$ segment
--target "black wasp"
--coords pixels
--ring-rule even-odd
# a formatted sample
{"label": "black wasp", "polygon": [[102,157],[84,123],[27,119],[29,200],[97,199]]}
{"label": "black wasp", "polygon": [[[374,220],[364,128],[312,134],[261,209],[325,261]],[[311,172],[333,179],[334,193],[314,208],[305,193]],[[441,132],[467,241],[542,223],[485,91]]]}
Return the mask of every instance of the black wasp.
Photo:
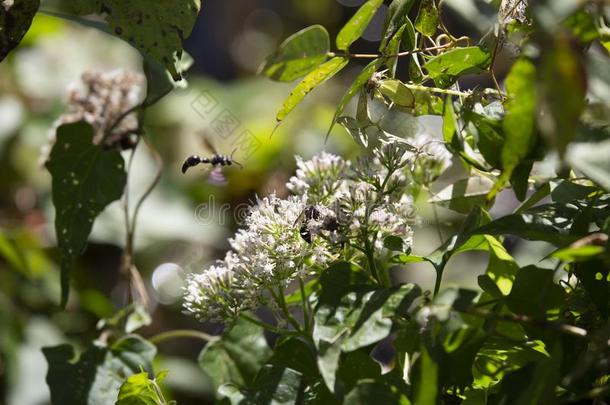
{"label": "black wasp", "polygon": [[295,222],[295,227],[299,221],[301,225],[299,232],[300,235],[307,243],[312,244],[312,234],[309,225],[310,221],[320,221],[321,223],[320,229],[326,230],[331,232],[337,230],[339,226],[336,218],[332,215],[323,215],[319,208],[314,205],[307,205]]}
{"label": "black wasp", "polygon": [[202,164],[209,164],[213,169],[210,173],[209,178],[212,183],[225,183],[226,180],[222,172],[222,167],[235,164],[241,167],[243,166],[230,156],[219,154],[207,139],[204,137],[204,141],[207,147],[212,151],[213,155],[210,157],[202,157],[198,155],[193,155],[186,158],[182,166],[181,170],[183,174],[186,173],[189,168]]}

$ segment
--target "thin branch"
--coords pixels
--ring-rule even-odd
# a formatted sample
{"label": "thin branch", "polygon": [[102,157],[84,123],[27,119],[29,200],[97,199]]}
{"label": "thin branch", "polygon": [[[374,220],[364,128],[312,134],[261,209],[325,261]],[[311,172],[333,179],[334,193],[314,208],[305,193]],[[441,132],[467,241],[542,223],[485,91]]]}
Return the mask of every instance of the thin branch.
{"label": "thin branch", "polygon": [[146,145],[153,156],[157,164],[157,171],[153,180],[147,189],[137,202],[134,211],[132,219],[131,228],[131,232],[132,244],[135,233],[136,227],[136,223],[139,212],[145,200],[147,199],[158,184],[160,180],[162,175],[163,163],[161,156],[148,140],[145,138],[143,138]]}
{"label": "thin branch", "polygon": [[208,342],[213,342],[220,339],[218,338],[220,337],[207,334],[206,333],[194,330],[173,330],[171,331],[163,332],[153,336],[148,339],[151,343],[156,344],[164,342],[170,340],[181,338],[189,338],[202,340]]}
{"label": "thin branch", "polygon": [[330,57],[345,57],[353,59],[366,59],[389,58],[394,58],[415,55],[413,54],[418,54],[437,51],[455,46],[453,42],[449,42],[449,43],[426,48],[422,48],[416,49],[409,51],[404,51],[399,53],[386,55],[382,54],[364,54],[344,52],[329,52],[328,55]]}
{"label": "thin branch", "polygon": [[489,319],[525,324],[555,330],[567,334],[585,339],[589,339],[590,337],[588,331],[582,328],[575,326],[551,321],[534,319],[528,316],[522,315],[502,314],[498,314],[485,310],[477,308],[471,308],[460,312]]}

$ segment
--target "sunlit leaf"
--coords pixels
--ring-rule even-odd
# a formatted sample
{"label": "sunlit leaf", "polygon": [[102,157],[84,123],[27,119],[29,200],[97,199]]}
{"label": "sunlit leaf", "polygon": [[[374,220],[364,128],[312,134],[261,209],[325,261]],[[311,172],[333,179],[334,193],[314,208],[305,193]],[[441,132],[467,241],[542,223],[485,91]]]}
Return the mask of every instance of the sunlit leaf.
{"label": "sunlit leaf", "polygon": [[351,44],[357,40],[364,32],[375,14],[378,8],[383,4],[383,0],[367,0],[358,10],[341,30],[338,34],[336,40],[336,45],[339,50],[347,50]]}
{"label": "sunlit leaf", "polygon": [[278,122],[283,121],[305,97],[308,94],[315,88],[331,78],[345,67],[349,61],[347,58],[335,57],[321,65],[306,75],[303,79],[293,90],[285,101],[281,109],[278,113],[276,118]]}
{"label": "sunlit leaf", "polygon": [[376,59],[370,63],[361,71],[342,98],[338,106],[334,116],[328,134],[331,131],[338,119],[354,96],[360,92],[371,77],[382,63],[382,59]]}
{"label": "sunlit leaf", "polygon": [[383,37],[379,47],[379,51],[384,51],[391,38],[395,36],[400,27],[405,24],[405,20],[409,22],[407,16],[415,1],[413,0],[393,0],[389,6],[383,31]]}
{"label": "sunlit leaf", "polygon": [[507,180],[513,171],[527,155],[534,142],[535,134],[536,100],[537,95],[536,88],[536,69],[532,62],[523,58],[517,61],[512,68],[506,80],[507,94],[509,98],[505,105],[506,113],[503,123],[506,139],[503,146],[501,156],[503,168],[503,174]]}
{"label": "sunlit leaf", "polygon": [[261,72],[274,80],[286,82],[292,81],[305,75],[313,70],[326,60],[328,52],[330,51],[330,39],[328,33],[325,28],[319,25],[315,25],[306,28],[296,33],[289,37],[281,44],[276,52],[272,55],[268,59],[261,68]]}
{"label": "sunlit leaf", "polygon": [[488,68],[491,61],[491,54],[486,50],[480,47],[464,47],[450,50],[434,57],[424,64],[424,67],[427,71],[429,75],[436,83],[440,87],[447,87],[454,83],[460,76],[473,73],[478,73]]}
{"label": "sunlit leaf", "polygon": [[415,24],[415,29],[422,34],[426,36],[432,36],[436,33],[437,27],[439,20],[439,13],[434,0],[423,0],[421,3],[418,15]]}
{"label": "sunlit leaf", "polygon": [[568,38],[558,35],[543,45],[542,62],[538,75],[539,94],[541,101],[541,113],[537,115],[540,129],[547,139],[558,151],[561,157],[565,152],[567,146],[575,137],[580,116],[586,104],[585,96],[587,88],[586,79],[586,74],[583,64],[583,57],[573,49]]}
{"label": "sunlit leaf", "polygon": [[165,374],[160,374],[153,380],[150,379],[148,373],[144,372],[128,377],[121,386],[116,405],[166,405],[165,399],[160,396],[160,392],[157,385],[163,378]]}
{"label": "sunlit leaf", "polygon": [[407,107],[411,108],[414,106],[415,100],[413,93],[411,91],[405,84],[398,80],[391,79],[389,80],[384,80],[381,84],[379,88],[379,92],[385,96],[393,103],[397,106],[403,107]]}

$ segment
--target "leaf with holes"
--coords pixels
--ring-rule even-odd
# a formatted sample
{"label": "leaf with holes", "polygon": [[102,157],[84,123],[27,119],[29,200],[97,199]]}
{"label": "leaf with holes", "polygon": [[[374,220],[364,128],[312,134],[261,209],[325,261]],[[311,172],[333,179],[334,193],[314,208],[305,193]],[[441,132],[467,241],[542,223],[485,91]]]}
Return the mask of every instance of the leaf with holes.
{"label": "leaf with holes", "polygon": [[55,225],[59,248],[61,252],[62,284],[62,306],[66,304],[69,288],[69,275],[74,260],[84,250],[95,219],[109,204],[122,196],[126,181],[126,175],[123,158],[117,150],[105,150],[102,146],[93,144],[94,130],[89,124],[82,122],[60,126],[57,130],[57,138],[46,166],[52,176],[52,187],[53,201],[56,211]]}
{"label": "leaf with holes", "polygon": [[128,2],[121,0],[95,0],[95,7],[86,0],[78,0],[69,6],[75,12],[85,14],[95,13],[102,14],[108,23],[111,32],[129,43],[145,55],[160,63],[168,70],[175,81],[181,80],[182,76],[179,70],[179,64],[183,52],[182,43],[190,34],[195,23],[201,7],[201,0],[166,0],[162,2],[152,2],[148,0],[133,0]]}
{"label": "leaf with holes", "polygon": [[28,30],[37,11],[40,5],[40,0],[16,0],[12,1],[6,0],[0,0],[0,62],[16,47],[17,47]]}

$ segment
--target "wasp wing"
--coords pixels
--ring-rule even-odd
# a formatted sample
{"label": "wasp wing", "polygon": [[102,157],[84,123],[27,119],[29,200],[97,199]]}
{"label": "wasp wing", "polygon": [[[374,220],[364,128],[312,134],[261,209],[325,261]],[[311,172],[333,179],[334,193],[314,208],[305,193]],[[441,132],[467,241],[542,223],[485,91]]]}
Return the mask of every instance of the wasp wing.
{"label": "wasp wing", "polygon": [[210,173],[208,178],[208,182],[212,184],[219,185],[225,185],[227,184],[227,180],[223,173],[222,168],[223,167],[215,167]]}

